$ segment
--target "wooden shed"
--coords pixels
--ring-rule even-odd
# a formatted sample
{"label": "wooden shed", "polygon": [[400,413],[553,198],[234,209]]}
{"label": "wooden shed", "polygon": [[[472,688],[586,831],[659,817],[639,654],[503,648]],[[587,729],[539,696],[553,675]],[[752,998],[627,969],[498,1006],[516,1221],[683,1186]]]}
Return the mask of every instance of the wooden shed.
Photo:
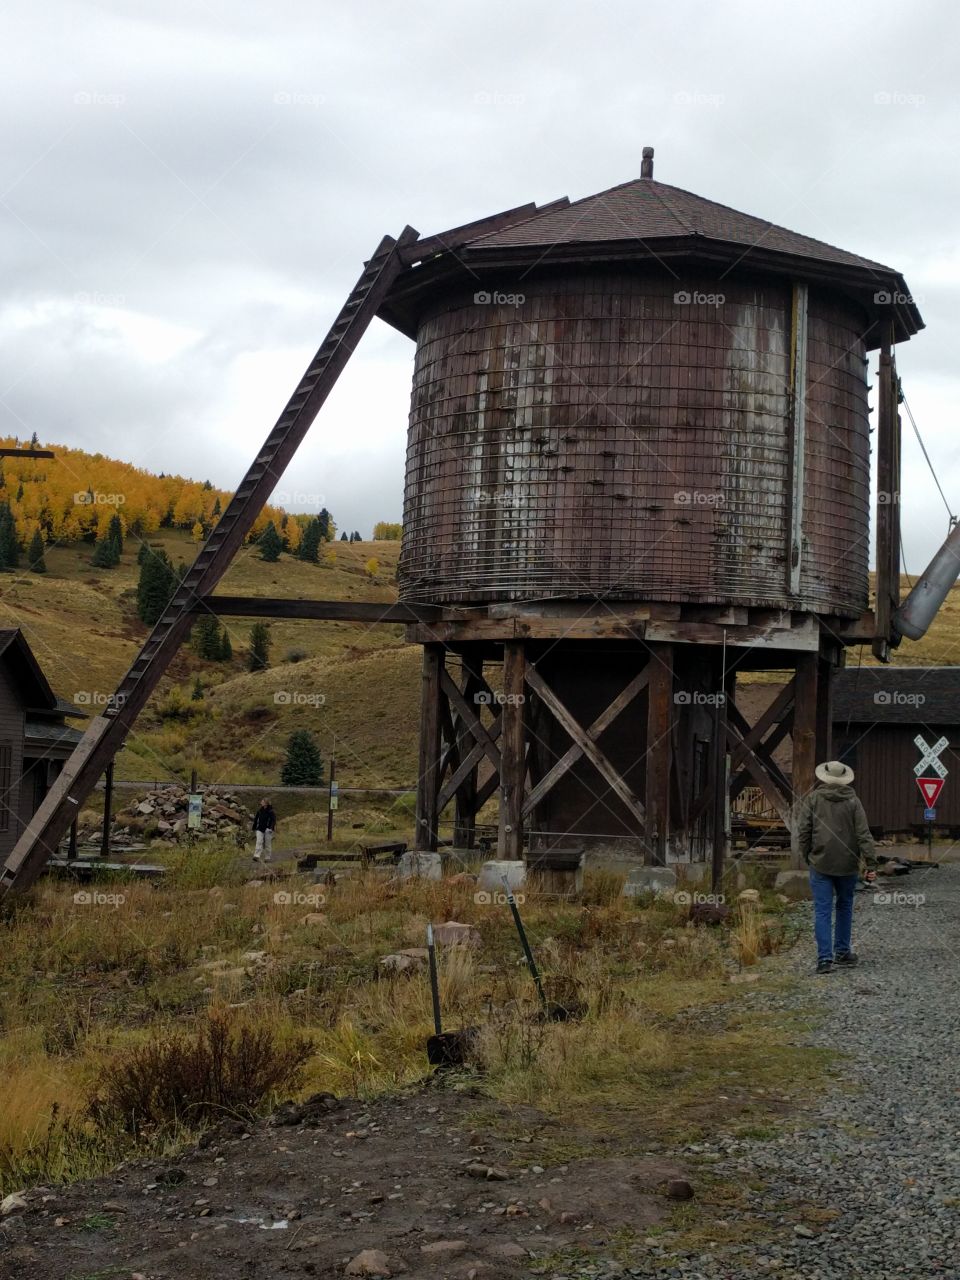
{"label": "wooden shed", "polygon": [[20,628],[0,629],[0,856],[6,856],[13,847],[81,737],[80,732],[67,725],[66,717],[80,717],[85,715],[53,692]]}
{"label": "wooden shed", "polygon": [[[922,737],[931,748],[944,736],[948,743],[938,757],[948,771],[937,805],[934,831],[960,836],[960,667],[885,667],[847,668],[835,674],[833,716],[835,754],[856,770],[855,786],[864,805],[872,828],[887,834],[916,832],[924,828],[924,803],[916,781],[921,752],[915,739]],[[928,767],[924,773],[937,774]]]}

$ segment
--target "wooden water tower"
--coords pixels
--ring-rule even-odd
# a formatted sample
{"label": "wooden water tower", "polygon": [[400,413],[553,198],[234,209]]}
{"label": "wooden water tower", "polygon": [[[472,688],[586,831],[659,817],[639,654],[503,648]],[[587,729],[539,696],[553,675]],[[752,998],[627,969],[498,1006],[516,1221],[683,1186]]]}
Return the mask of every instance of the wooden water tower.
{"label": "wooden water tower", "polygon": [[[812,785],[815,761],[830,755],[830,682],[848,644],[868,641],[885,658],[899,583],[899,436],[893,347],[923,326],[902,277],[889,268],[656,181],[648,147],[639,179],[571,204],[561,202],[445,250],[441,239],[396,277],[378,314],[416,341],[399,580],[402,603],[440,611],[407,631],[424,648],[417,833],[419,848],[436,849],[442,812],[452,806],[455,844],[470,847],[480,806],[498,790],[500,856],[578,843],[610,846],[653,863],[722,857],[727,799],[753,783],[788,821],[793,800]],[[868,612],[870,457],[867,356],[881,351],[878,411],[877,609]],[[737,676],[766,669],[790,673],[784,689],[756,724],[737,706]],[[792,775],[777,765],[772,752],[792,736]]]}

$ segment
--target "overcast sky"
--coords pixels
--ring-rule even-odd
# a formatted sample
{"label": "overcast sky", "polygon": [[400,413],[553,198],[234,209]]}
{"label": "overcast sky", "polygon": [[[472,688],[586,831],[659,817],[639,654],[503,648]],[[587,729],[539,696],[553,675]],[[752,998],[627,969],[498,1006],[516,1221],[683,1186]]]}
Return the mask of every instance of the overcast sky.
{"label": "overcast sky", "polygon": [[[918,301],[928,328],[897,352],[904,388],[954,508],[960,507],[957,191],[957,6],[950,0],[915,4],[644,3],[548,0],[419,3],[327,2],[6,0],[0,53],[5,146],[0,161],[0,430],[102,451],[148,467],[236,485],[379,238],[411,223],[424,235],[531,200],[574,199],[639,176],[642,145],[656,146],[656,178],[897,267]],[[412,343],[376,321],[276,493],[294,510],[323,502],[346,527],[368,534],[374,520],[400,517]],[[946,533],[946,513],[911,435],[906,436],[904,513],[907,568],[916,573]]]}

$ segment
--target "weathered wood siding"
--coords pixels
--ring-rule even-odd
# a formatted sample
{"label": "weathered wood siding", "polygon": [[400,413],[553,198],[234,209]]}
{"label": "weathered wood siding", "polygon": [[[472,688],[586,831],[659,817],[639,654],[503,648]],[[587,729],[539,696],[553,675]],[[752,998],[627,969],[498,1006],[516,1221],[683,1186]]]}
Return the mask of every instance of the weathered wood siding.
{"label": "weathered wood siding", "polygon": [[779,280],[683,278],[590,270],[504,283],[502,294],[453,293],[424,317],[419,328],[408,441],[403,540],[399,576],[402,600],[460,603],[547,597],[629,599],[742,604],[858,615],[867,601],[869,443],[862,318],[852,305],[828,295],[811,297],[808,333],[804,551],[800,598],[788,595],[785,571],[789,490],[791,285]]}
{"label": "weathered wood siding", "polygon": [[0,857],[5,857],[12,850],[20,830],[20,791],[23,762],[23,743],[25,716],[17,689],[5,664],[0,663]]}

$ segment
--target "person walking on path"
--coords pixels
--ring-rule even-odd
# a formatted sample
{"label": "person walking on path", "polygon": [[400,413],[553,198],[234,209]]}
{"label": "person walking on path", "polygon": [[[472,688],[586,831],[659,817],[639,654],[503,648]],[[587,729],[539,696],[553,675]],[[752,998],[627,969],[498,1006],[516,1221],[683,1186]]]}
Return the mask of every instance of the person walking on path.
{"label": "person walking on path", "polygon": [[276,826],[276,815],[268,798],[262,798],[252,823],[255,834],[255,848],[253,856],[254,862],[262,860],[268,863],[271,859],[272,839]]}
{"label": "person walking on path", "polygon": [[868,882],[875,878],[875,848],[863,806],[852,787],[855,772],[840,761],[829,761],[816,766],[815,773],[819,783],[807,796],[800,807],[797,825],[798,849],[808,867],[813,899],[818,974],[831,972],[835,966],[848,967],[856,964],[858,957],[851,947],[854,894],[862,868]]}

